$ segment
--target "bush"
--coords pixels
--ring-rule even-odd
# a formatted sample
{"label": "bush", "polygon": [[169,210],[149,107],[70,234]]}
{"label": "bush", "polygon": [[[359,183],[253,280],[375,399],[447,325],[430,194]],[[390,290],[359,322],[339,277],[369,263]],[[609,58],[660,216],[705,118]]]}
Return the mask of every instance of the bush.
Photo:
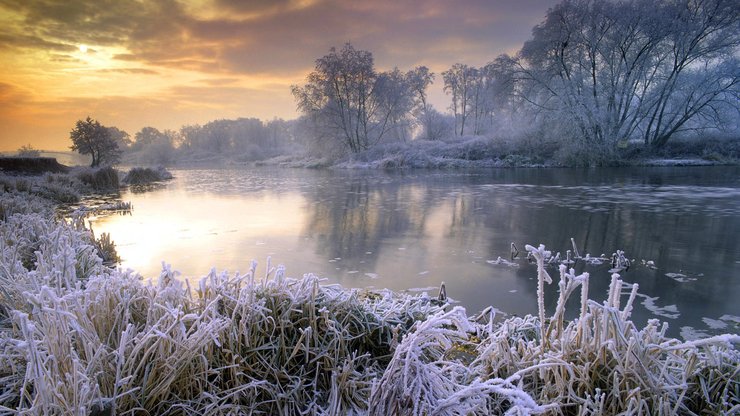
{"label": "bush", "polygon": [[555,163],[561,166],[572,167],[619,166],[625,163],[618,151],[608,144],[598,145],[593,144],[589,145],[579,141],[571,141],[563,144],[554,156]]}
{"label": "bush", "polygon": [[678,137],[668,141],[661,149],[651,149],[652,156],[664,158],[701,158],[707,160],[716,161],[720,162],[735,159],[740,159],[740,138],[712,137],[690,138],[684,138]]}
{"label": "bush", "polygon": [[123,182],[130,185],[145,185],[154,182],[172,179],[172,174],[162,167],[156,169],[136,167],[131,169],[124,177]]}
{"label": "bush", "polygon": [[19,148],[17,152],[17,156],[19,157],[28,158],[37,158],[41,156],[41,151],[32,147],[29,143],[28,145],[24,145]]}
{"label": "bush", "polygon": [[108,165],[107,167],[97,168],[90,168],[79,171],[76,176],[82,183],[90,187],[94,191],[114,191],[119,189],[120,185],[118,171]]}

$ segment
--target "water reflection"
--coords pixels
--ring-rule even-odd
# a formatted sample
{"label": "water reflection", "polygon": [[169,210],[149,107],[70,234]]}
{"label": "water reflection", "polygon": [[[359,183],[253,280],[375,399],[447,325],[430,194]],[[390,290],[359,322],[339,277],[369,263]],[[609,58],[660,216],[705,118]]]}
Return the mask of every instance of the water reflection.
{"label": "water reflection", "polygon": [[[582,254],[609,254],[621,248],[638,263],[623,276],[626,281],[639,284],[645,305],[636,307],[635,317],[639,324],[657,316],[670,322],[672,335],[678,335],[682,325],[707,330],[706,317],[725,331],[739,332],[731,317],[740,315],[735,299],[740,298],[740,260],[737,234],[740,229],[740,182],[737,168],[649,168],[641,169],[536,169],[459,172],[417,171],[399,173],[257,169],[212,169],[175,171],[176,179],[161,190],[122,196],[135,204],[134,216],[99,219],[95,228],[112,234],[127,265],[149,277],[158,274],[160,260],[171,262],[189,278],[198,278],[212,267],[245,270],[251,259],[262,261],[268,256],[287,266],[289,275],[312,272],[344,285],[355,287],[386,287],[398,290],[438,287],[445,280],[449,294],[472,312],[491,305],[510,313],[521,314],[536,312],[534,267],[521,258],[513,266],[486,261],[508,256],[511,241],[523,250],[524,244],[545,243],[551,250],[564,252],[571,247],[570,237],[574,237]],[[577,270],[591,272],[591,296],[599,299],[609,288],[608,266],[575,265]],[[557,298],[555,284],[547,289],[547,304],[551,311]],[[657,271],[639,264],[642,259],[655,261]]]}

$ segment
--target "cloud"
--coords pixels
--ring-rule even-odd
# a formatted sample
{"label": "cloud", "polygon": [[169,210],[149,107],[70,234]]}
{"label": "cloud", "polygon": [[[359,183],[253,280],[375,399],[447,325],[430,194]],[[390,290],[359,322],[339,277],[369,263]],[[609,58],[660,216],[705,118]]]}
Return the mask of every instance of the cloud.
{"label": "cloud", "polygon": [[[349,41],[357,48],[372,51],[379,69],[406,68],[424,64],[437,73],[458,62],[481,66],[502,53],[517,50],[556,0],[404,0],[347,1],[339,0],[203,0],[195,2],[174,0],[0,0],[0,57],[5,65],[0,71],[1,120],[12,122],[10,103],[24,112],[22,127],[5,130],[66,138],[71,123],[90,112],[112,117],[113,123],[137,130],[145,124],[160,128],[176,128],[185,121],[205,122],[204,117],[220,118],[246,116],[269,118],[294,114],[295,106],[288,87],[303,82],[318,58]],[[44,120],[44,130],[35,130],[30,117]],[[0,140],[6,140],[8,133],[0,133]],[[87,45],[87,52],[80,50],[79,45]]]}
{"label": "cloud", "polygon": [[210,72],[293,74],[308,67],[331,47],[350,41],[373,52],[389,65],[405,66],[419,62],[493,59],[497,55],[518,46],[528,36],[533,25],[541,19],[553,0],[521,1],[507,0],[492,2],[487,0],[445,1],[381,1],[365,2],[286,0],[261,0],[255,1],[215,0],[191,11],[174,0],[146,1],[122,0],[118,1],[76,0],[65,2],[50,0],[5,0],[6,7],[20,16],[20,22],[10,28],[14,33],[0,33],[0,44],[68,51],[77,44],[124,46],[131,53],[118,55],[119,59],[138,60],[148,64]]}
{"label": "cloud", "polygon": [[16,106],[27,101],[28,101],[29,97],[28,93],[17,87],[11,84],[3,82],[0,82],[0,107],[4,108],[8,108],[12,106]]}
{"label": "cloud", "polygon": [[250,17],[283,12],[311,7],[319,3],[319,0],[252,0],[248,1],[238,0],[214,0],[213,9],[225,11],[232,15],[235,13],[239,16],[246,17]]}

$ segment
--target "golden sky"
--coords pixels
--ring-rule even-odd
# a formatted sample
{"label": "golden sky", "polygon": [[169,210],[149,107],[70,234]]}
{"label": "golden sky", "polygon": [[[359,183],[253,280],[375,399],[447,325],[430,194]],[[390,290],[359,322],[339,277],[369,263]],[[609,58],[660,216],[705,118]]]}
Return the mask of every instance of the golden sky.
{"label": "golden sky", "polygon": [[[69,133],[77,120],[90,116],[107,126],[115,126],[133,135],[142,128],[175,129],[187,124],[202,124],[215,119],[246,117],[291,119],[297,116],[289,85],[302,83],[318,58],[326,54],[329,48],[351,42],[356,48],[371,51],[380,70],[397,66],[403,70],[424,64],[437,74],[457,62],[479,66],[503,53],[516,51],[529,36],[534,25],[541,21],[555,0],[347,0],[0,0],[0,151],[13,151],[26,144],[49,151],[69,148]],[[448,105],[437,84],[432,99],[441,111]]]}

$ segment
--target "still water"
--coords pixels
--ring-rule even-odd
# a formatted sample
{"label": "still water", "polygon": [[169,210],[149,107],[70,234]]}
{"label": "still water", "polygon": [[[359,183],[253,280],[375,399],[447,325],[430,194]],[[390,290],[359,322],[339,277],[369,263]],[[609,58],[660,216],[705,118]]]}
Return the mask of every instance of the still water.
{"label": "still water", "polygon": [[[435,294],[444,280],[448,296],[467,308],[470,315],[490,305],[509,314],[536,314],[536,270],[525,259],[524,244],[545,244],[550,251],[566,253],[573,237],[581,254],[609,256],[619,248],[635,262],[623,275],[624,281],[639,284],[640,294],[632,317],[640,327],[653,317],[668,322],[670,335],[688,337],[740,330],[740,167],[670,168],[580,169],[507,169],[460,171],[419,170],[395,172],[258,168],[174,169],[175,179],[156,189],[145,192],[125,191],[121,199],[133,203],[132,215],[115,215],[91,219],[95,232],[110,232],[122,259],[122,267],[134,269],[145,278],[158,277],[163,260],[194,282],[212,269],[247,272],[253,259],[264,269],[269,256],[273,265],[284,264],[289,276],[298,277],[310,272],[347,287],[372,287]],[[588,265],[578,261],[576,271],[589,271],[591,298],[603,302],[610,282],[610,264]],[[557,282],[547,288],[546,308],[552,313],[557,296]],[[522,253],[511,263],[497,262],[498,257],[509,260],[512,241]],[[642,262],[652,261],[657,268],[648,267]],[[556,266],[549,273],[556,277]]]}

